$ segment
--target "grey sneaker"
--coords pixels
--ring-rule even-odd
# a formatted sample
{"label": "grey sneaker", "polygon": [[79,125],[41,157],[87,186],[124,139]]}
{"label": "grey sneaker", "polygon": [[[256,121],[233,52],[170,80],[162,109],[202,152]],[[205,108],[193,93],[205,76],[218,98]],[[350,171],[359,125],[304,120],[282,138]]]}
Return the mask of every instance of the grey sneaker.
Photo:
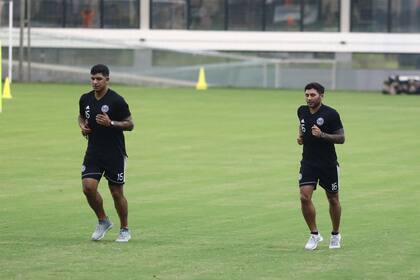
{"label": "grey sneaker", "polygon": [[319,234],[311,234],[309,239],[305,246],[305,249],[308,250],[314,250],[316,249],[319,242],[323,241],[323,237]]}
{"label": "grey sneaker", "polygon": [[329,247],[331,249],[336,249],[341,248],[341,243],[340,245],[341,239],[341,235],[339,234],[335,235],[331,235]]}
{"label": "grey sneaker", "polygon": [[114,241],[119,242],[128,242],[131,238],[130,230],[126,228],[122,228],[122,230],[121,228],[118,236],[116,240]]}
{"label": "grey sneaker", "polygon": [[99,222],[97,225],[95,230],[92,235],[91,240],[95,241],[99,241],[100,240],[105,236],[106,232],[110,230],[113,226],[112,222],[108,219],[100,221]]}

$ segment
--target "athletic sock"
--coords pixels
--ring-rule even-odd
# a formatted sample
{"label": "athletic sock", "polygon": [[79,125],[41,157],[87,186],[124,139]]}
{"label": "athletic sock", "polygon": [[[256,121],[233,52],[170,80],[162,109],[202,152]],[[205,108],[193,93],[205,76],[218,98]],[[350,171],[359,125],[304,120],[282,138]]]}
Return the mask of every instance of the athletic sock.
{"label": "athletic sock", "polygon": [[311,230],[311,234],[316,235],[320,234],[317,232],[319,231],[312,232]]}
{"label": "athletic sock", "polygon": [[340,233],[338,232],[333,232],[335,231],[331,232],[331,235],[338,235]]}

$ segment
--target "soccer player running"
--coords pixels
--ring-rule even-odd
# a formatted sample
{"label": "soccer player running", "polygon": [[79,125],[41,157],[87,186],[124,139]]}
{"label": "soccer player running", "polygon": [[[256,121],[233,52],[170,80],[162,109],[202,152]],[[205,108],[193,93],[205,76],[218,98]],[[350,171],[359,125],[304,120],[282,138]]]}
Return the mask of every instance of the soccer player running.
{"label": "soccer player running", "polygon": [[303,146],[303,151],[300,169],[299,180],[301,207],[302,213],[311,233],[308,241],[304,248],[308,250],[314,250],[323,239],[317,228],[316,219],[316,213],[312,198],[313,192],[318,184],[325,189],[329,204],[329,211],[332,224],[332,228],[329,249],[340,248],[341,236],[339,231],[341,212],[341,208],[339,200],[339,166],[334,144],[343,144],[345,140],[344,129],[338,113],[335,109],[325,105],[322,102],[324,95],[324,87],[318,83],[315,82],[305,85],[305,98],[307,105],[303,105],[298,108],[297,113],[300,122],[297,143]]}
{"label": "soccer player running", "polygon": [[128,226],[128,205],[123,190],[123,186],[125,182],[125,167],[127,155],[126,152],[123,131],[131,131],[134,126],[128,104],[125,102],[124,98],[108,87],[109,79],[109,68],[105,65],[99,64],[91,67],[91,83],[93,90],[81,96],[79,103],[79,115],[78,120],[82,133],[88,140],[88,144],[82,167],[82,183],[83,191],[91,208],[95,213],[99,221],[91,237],[95,241],[101,240],[113,225],[104,211],[102,198],[98,190],[98,185],[102,175],[107,179],[110,192],[113,198],[115,207],[120,220],[120,231],[116,241],[119,242],[129,242],[131,235]]}

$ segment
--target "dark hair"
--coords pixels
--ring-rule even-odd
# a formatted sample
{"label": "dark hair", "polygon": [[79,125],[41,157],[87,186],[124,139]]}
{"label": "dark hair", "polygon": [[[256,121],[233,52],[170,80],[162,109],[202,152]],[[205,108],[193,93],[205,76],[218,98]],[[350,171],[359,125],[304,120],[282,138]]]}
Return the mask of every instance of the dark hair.
{"label": "dark hair", "polygon": [[110,73],[109,69],[106,65],[102,64],[97,64],[92,67],[90,73],[92,75],[99,74],[99,73],[103,75],[104,77],[108,77]]}
{"label": "dark hair", "polygon": [[324,92],[325,88],[320,84],[316,82],[311,82],[306,85],[304,90],[314,89],[320,94],[324,94]]}

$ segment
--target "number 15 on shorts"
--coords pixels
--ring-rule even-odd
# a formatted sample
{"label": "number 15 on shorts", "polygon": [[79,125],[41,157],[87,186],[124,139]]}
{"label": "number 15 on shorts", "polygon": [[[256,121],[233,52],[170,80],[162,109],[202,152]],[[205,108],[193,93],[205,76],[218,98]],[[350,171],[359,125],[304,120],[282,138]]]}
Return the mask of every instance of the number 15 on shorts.
{"label": "number 15 on shorts", "polygon": [[117,180],[123,182],[124,180],[124,173],[117,173]]}

